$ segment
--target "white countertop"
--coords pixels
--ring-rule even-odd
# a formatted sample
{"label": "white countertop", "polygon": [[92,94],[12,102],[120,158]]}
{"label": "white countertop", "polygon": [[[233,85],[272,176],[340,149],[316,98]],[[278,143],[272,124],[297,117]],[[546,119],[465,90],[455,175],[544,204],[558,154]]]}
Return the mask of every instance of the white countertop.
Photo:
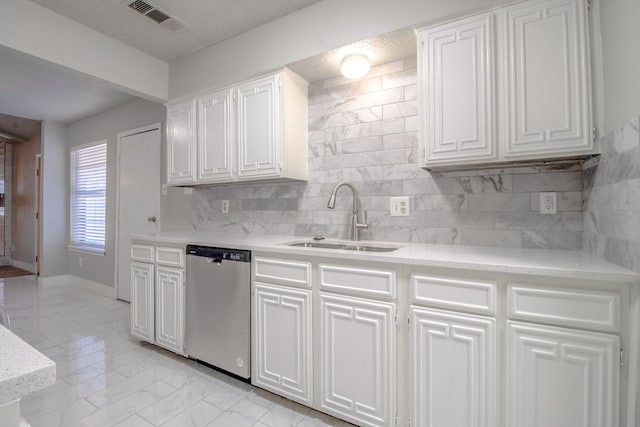
{"label": "white countertop", "polygon": [[[391,252],[361,252],[345,250],[293,247],[282,243],[313,240],[309,237],[231,233],[218,232],[186,231],[184,232],[165,232],[154,235],[131,235],[132,239],[159,243],[182,244],[192,244],[294,255],[302,255],[306,253],[315,257],[327,257],[344,259],[437,267],[547,276],[610,281],[640,284],[640,273],[633,271],[579,251],[501,248],[451,245],[387,242],[394,246],[402,245],[401,249]],[[361,241],[362,244],[382,242]],[[329,243],[335,240],[326,239]]]}
{"label": "white countertop", "polygon": [[42,389],[55,383],[55,363],[0,324],[0,405],[20,399],[26,395]]}

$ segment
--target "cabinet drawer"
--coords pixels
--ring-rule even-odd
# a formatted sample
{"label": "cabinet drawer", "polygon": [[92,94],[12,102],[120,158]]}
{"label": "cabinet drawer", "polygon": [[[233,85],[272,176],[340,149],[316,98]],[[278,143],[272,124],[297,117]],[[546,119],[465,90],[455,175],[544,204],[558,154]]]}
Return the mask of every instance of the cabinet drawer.
{"label": "cabinet drawer", "polygon": [[311,287],[311,264],[308,262],[302,262],[287,260],[282,260],[266,258],[255,258],[255,279],[258,281],[264,281],[270,283],[280,284],[299,287]]}
{"label": "cabinet drawer", "polygon": [[497,283],[490,281],[483,281],[448,277],[411,274],[411,296],[414,303],[433,307],[491,315],[496,315]]}
{"label": "cabinet drawer", "polygon": [[135,244],[131,244],[131,252],[130,257],[132,261],[138,261],[152,263],[154,262],[154,245]]}
{"label": "cabinet drawer", "polygon": [[620,294],[615,292],[589,290],[554,288],[542,288],[512,283],[508,285],[507,304],[508,316],[513,319],[519,319],[549,323],[557,325],[584,328],[605,331],[616,332],[620,330]]}
{"label": "cabinet drawer", "polygon": [[168,247],[164,247],[158,246],[156,249],[156,262],[160,264],[174,267],[183,268],[185,264],[185,248]]}
{"label": "cabinet drawer", "polygon": [[373,269],[368,268],[346,267],[333,265],[319,264],[320,276],[320,285],[321,289],[367,296],[374,296],[391,298],[395,298],[396,294],[396,272],[391,270]]}

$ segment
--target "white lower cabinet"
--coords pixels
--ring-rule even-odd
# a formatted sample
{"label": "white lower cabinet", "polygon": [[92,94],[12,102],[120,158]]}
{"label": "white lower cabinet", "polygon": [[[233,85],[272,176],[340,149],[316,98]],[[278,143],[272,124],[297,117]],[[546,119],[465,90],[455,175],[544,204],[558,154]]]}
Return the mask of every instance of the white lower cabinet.
{"label": "white lower cabinet", "polygon": [[[149,250],[142,252],[132,251],[131,274],[131,334],[143,340],[162,347],[184,356],[184,294],[185,290],[184,269],[184,248],[157,246],[137,242],[132,244],[132,248]],[[156,254],[155,258],[142,257],[136,256],[138,252],[148,254]]]}
{"label": "white lower cabinet", "polygon": [[410,319],[410,387],[411,425],[427,427],[496,427],[496,319],[486,317],[411,306],[409,311]]}
{"label": "white lower cabinet", "polygon": [[151,264],[147,264],[136,262],[131,262],[131,288],[132,292],[131,299],[131,334],[145,341],[153,342],[155,334],[154,323],[154,266]]}
{"label": "white lower cabinet", "polygon": [[178,269],[162,267],[157,267],[156,272],[155,284],[156,316],[155,320],[156,332],[156,344],[174,352],[182,354],[183,350],[183,335],[184,315],[183,311],[184,303],[184,293],[183,289],[184,279],[184,271]]}
{"label": "white lower cabinet", "polygon": [[396,337],[395,324],[395,304],[368,300],[324,293],[320,293],[320,313],[321,323],[320,350],[320,377],[321,385],[320,406],[323,411],[363,426],[392,426],[395,419],[395,341]]}
{"label": "white lower cabinet", "polygon": [[508,352],[507,393],[507,426],[513,427],[618,427],[619,354],[620,350],[619,338],[613,335],[562,328],[514,322],[507,322]]}
{"label": "white lower cabinet", "polygon": [[303,404],[312,405],[312,377],[313,373],[311,317],[311,290],[290,289],[280,286],[255,283],[253,291],[254,309],[253,324],[254,322],[253,347],[254,356],[252,383]]}

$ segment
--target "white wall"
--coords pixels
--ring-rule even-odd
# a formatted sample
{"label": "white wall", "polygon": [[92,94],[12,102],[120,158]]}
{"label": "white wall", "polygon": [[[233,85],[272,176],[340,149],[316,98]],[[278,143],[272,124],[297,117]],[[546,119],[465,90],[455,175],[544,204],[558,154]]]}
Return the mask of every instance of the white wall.
{"label": "white wall", "polygon": [[490,8],[514,0],[460,0],[456,1],[430,0],[325,0],[301,10],[183,58],[170,64],[169,95],[172,99],[201,90],[239,81],[245,78],[358,41],[413,25],[430,23]]}
{"label": "white wall", "polygon": [[68,241],[68,163],[67,134],[67,126],[59,123],[43,122],[41,135],[42,141],[42,193],[41,230],[40,234],[41,248],[40,277],[45,278],[60,275],[67,273],[67,252],[66,245]]}
{"label": "white wall", "polygon": [[84,26],[73,20],[53,12],[39,5],[26,0],[2,0],[0,7],[0,44],[10,48],[100,79],[129,93],[150,99],[163,101],[167,99],[168,89],[168,67],[167,63],[135,49],[97,31]]}
{"label": "white wall", "polygon": [[[109,286],[114,286],[115,250],[115,242],[117,163],[117,133],[160,122],[164,125],[166,112],[164,105],[142,100],[138,100],[103,113],[77,122],[71,123],[68,127],[68,145],[66,149],[67,157],[71,147],[94,141],[107,140],[107,218],[106,255],[102,256],[83,253],[69,252],[68,263],[68,270],[69,274]],[[164,218],[163,211],[168,211],[167,206],[173,203],[180,203],[190,206],[190,198],[186,201],[180,199],[180,193],[172,191],[161,199],[161,222]],[[188,227],[190,223],[190,211],[184,214],[184,218],[174,218],[169,210],[167,221],[171,223],[179,223],[182,228]],[[79,267],[79,257],[83,258],[83,266]],[[164,149],[163,154],[164,165]]]}
{"label": "white wall", "polygon": [[604,80],[605,128],[604,135],[621,126],[640,113],[640,0],[600,0]]}

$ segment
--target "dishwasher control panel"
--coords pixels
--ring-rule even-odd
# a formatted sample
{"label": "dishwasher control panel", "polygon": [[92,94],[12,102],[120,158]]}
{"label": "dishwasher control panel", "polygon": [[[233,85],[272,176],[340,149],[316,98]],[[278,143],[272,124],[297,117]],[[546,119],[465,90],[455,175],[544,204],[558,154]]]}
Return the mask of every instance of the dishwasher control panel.
{"label": "dishwasher control panel", "polygon": [[187,245],[186,252],[187,255],[204,257],[208,258],[241,262],[251,262],[251,252],[247,250],[211,247],[196,245]]}

